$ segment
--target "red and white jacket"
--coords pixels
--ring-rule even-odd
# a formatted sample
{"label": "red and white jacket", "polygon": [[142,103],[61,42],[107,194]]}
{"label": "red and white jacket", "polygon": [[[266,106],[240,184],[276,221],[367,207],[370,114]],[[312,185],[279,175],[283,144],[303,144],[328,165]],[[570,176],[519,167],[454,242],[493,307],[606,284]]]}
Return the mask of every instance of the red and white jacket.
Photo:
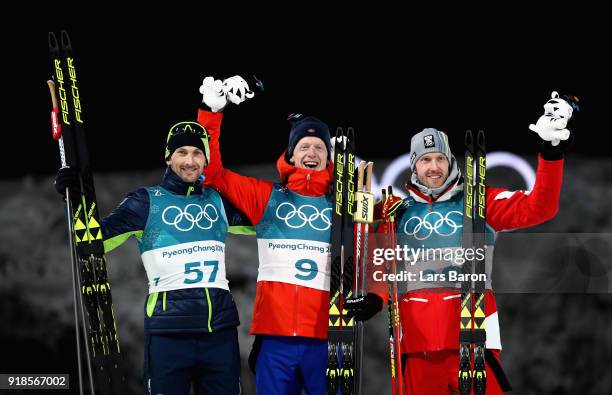
{"label": "red and white jacket", "polygon": [[[258,281],[250,333],[283,336],[294,336],[327,339],[330,292],[298,285],[274,281]],[[200,110],[198,114],[198,122],[204,126],[210,135],[209,143],[210,149],[210,162],[205,169],[205,186],[211,186],[216,189],[237,208],[245,214],[255,227],[260,221],[265,211],[275,182],[243,176],[224,168],[221,159],[219,139],[223,114]],[[333,165],[330,161],[325,170],[319,171],[296,168],[285,161],[283,153],[276,163],[282,182],[289,190],[305,196],[324,196],[331,188],[333,177]]]}
{"label": "red and white jacket", "polygon": [[[436,289],[418,289],[410,291],[403,296],[400,303],[400,310],[402,325],[402,351],[406,353],[439,351],[459,348],[460,289],[450,288],[438,288]],[[495,232],[500,231],[531,227],[552,219],[557,213],[563,173],[563,160],[549,161],[539,156],[535,184],[532,191],[509,191],[503,188],[487,187],[486,200],[486,215],[487,223]],[[494,294],[488,289],[485,296],[485,306],[487,338],[487,348],[501,350],[498,316]],[[456,183],[435,200],[422,194],[417,188],[407,185],[410,195],[416,203],[429,205],[430,211],[443,210],[442,205],[449,204],[454,195],[462,193],[462,185]]]}

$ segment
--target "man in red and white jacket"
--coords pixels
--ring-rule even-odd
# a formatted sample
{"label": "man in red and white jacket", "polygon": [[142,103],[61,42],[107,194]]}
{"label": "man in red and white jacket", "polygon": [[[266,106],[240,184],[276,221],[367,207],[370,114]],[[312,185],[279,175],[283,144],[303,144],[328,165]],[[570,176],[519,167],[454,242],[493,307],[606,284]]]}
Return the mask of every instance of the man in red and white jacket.
{"label": "man in red and white jacket", "polygon": [[[460,305],[461,301],[460,284],[447,281],[407,281],[408,292],[402,297],[400,304],[406,394],[449,394],[458,393]],[[414,249],[461,249],[462,230],[463,177],[451,152],[446,134],[430,127],[414,135],[411,141],[411,182],[406,186],[409,194],[397,212],[397,241]],[[486,201],[485,270],[487,275],[485,299],[485,316],[487,359],[487,376],[486,394],[500,394],[507,384],[499,366],[501,344],[497,309],[490,279],[492,267],[494,232],[535,226],[553,218],[557,212],[563,172],[563,154],[569,147],[569,131],[559,141],[543,140],[538,163],[535,185],[531,191],[509,191],[503,188],[486,187]],[[564,131],[571,114],[560,114],[548,110],[531,129],[542,137],[552,135],[558,138],[559,133],[544,133],[548,131]],[[432,260],[416,258],[408,266],[412,272],[448,273],[456,264],[444,259]]]}

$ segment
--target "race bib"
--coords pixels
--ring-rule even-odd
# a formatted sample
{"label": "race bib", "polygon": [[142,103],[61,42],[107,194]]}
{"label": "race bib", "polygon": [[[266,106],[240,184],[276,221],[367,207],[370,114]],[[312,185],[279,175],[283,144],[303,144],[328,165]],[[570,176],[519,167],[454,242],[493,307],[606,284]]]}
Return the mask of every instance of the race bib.
{"label": "race bib", "polygon": [[259,272],[257,281],[274,281],[299,285],[320,290],[329,291],[330,283],[330,267],[331,259],[329,243],[311,241],[284,239],[258,239],[259,261]]}
{"label": "race bib", "polygon": [[179,244],[147,251],[142,254],[142,258],[149,281],[149,293],[189,288],[218,288],[229,290],[225,267],[225,244],[217,241],[207,240]]}

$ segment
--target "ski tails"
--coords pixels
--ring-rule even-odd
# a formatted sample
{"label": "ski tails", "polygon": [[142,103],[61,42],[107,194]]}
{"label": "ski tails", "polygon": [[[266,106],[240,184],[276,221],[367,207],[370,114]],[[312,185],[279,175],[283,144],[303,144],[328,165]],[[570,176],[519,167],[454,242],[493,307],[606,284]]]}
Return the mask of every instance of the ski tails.
{"label": "ski tails", "polygon": [[[79,188],[67,191],[66,197],[68,209],[71,253],[76,267],[75,280],[80,288],[79,299],[81,310],[83,333],[86,333],[85,340],[89,372],[93,364],[97,386],[101,394],[118,394],[125,392],[124,385],[125,379],[120,370],[120,348],[109,279],[107,273],[100,221],[84,128],[83,116],[76,61],[73,55],[71,42],[67,33],[64,29],[60,34],[60,41],[53,32],[49,33],[49,43],[52,80],[48,83],[51,91],[53,107],[51,118],[54,138],[58,140],[62,167],[68,166],[77,170],[79,175]],[[93,394],[92,374],[90,373],[90,387]]]}

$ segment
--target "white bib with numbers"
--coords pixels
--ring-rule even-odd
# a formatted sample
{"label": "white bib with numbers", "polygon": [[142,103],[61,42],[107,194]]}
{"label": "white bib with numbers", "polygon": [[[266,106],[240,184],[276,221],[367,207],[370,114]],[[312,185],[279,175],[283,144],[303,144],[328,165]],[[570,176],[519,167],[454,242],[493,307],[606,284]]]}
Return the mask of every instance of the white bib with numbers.
{"label": "white bib with numbers", "polygon": [[225,269],[225,243],[213,240],[204,240],[179,244],[147,251],[141,255],[149,281],[149,293],[189,288],[218,288],[229,290],[228,282]]}
{"label": "white bib with numbers", "polygon": [[284,239],[258,239],[259,260],[260,264],[257,281],[274,281],[299,285],[320,290],[329,291],[330,287],[330,269],[331,263],[330,244],[324,242]]}

